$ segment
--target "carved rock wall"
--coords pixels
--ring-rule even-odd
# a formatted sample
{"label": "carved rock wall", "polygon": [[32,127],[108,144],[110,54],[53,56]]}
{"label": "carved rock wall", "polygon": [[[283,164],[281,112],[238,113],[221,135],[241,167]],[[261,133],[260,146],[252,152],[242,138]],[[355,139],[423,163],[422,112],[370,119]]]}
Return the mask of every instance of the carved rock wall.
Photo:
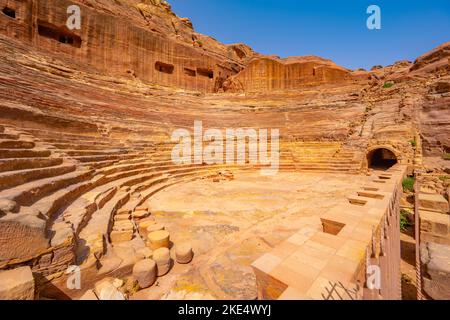
{"label": "carved rock wall", "polygon": [[224,89],[231,91],[262,92],[281,90],[286,90],[299,89],[307,85],[311,86],[331,83],[335,84],[349,82],[358,78],[352,76],[351,72],[325,60],[317,60],[301,58],[292,58],[283,60],[266,57],[253,59],[246,68],[227,82]]}
{"label": "carved rock wall", "polygon": [[[228,47],[209,40],[209,47],[216,45],[215,49],[209,51],[199,45],[199,40],[194,40],[197,36],[192,34],[192,43],[188,44],[182,36],[176,37],[178,31],[176,27],[169,33],[163,33],[151,27],[146,26],[139,18],[139,5],[132,12],[136,16],[129,17],[129,12],[119,16],[89,7],[73,1],[59,0],[38,1],[34,0],[22,0],[18,1],[0,0],[0,8],[9,8],[15,15],[0,14],[0,33],[28,43],[40,49],[64,55],[78,62],[88,65],[97,71],[124,77],[135,77],[147,82],[203,92],[214,92],[223,80],[239,71],[242,66],[240,58],[232,47]],[[68,16],[66,9],[74,3],[81,7],[81,29],[71,31],[65,26]],[[172,19],[183,22],[172,13],[168,12]],[[152,8],[153,4],[146,4],[145,8]],[[86,5],[94,5],[88,1]],[[117,10],[118,6],[112,6]]]}

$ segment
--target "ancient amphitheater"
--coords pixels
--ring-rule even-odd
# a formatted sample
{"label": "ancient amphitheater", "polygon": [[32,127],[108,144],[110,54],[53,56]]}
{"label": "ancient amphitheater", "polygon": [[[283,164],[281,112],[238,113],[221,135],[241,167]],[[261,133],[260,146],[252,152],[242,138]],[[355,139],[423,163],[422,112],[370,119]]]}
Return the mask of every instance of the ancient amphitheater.
{"label": "ancient amphitheater", "polygon": [[[403,61],[370,70],[348,70],[318,56],[283,58],[260,55],[244,44],[227,45],[195,32],[189,19],[177,17],[166,2],[157,0],[0,0],[0,229],[0,299],[401,299],[405,282],[415,284],[418,299],[449,299],[450,286],[449,167],[450,153],[450,43],[446,43],[411,62]],[[278,174],[260,175],[268,163],[248,158],[209,164],[204,161],[173,162],[172,153],[177,142],[172,139],[173,132],[182,128],[194,132],[194,123],[201,121],[204,130],[238,128],[261,133],[260,129],[279,130],[279,144],[268,137],[272,157],[279,151]],[[67,29],[68,7],[75,4],[81,8],[81,29]],[[399,229],[411,224],[412,242],[405,242]],[[248,149],[262,145],[260,139],[248,138]],[[404,246],[412,256],[405,261]],[[263,150],[256,148],[260,160]]]}

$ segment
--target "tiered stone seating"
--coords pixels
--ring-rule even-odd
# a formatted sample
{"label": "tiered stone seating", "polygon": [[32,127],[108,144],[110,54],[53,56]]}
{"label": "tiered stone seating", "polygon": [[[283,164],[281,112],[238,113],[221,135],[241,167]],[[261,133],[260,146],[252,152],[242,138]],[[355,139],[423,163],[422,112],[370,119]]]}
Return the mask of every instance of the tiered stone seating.
{"label": "tiered stone seating", "polygon": [[[157,146],[150,142],[138,141],[135,146],[131,140],[124,143],[103,137],[100,142],[93,137],[38,130],[26,130],[27,140],[14,140],[3,145],[2,153],[0,179],[2,187],[0,198],[14,201],[22,208],[34,208],[47,223],[42,235],[48,240],[47,251],[63,245],[68,245],[79,264],[84,262],[97,253],[104,254],[103,240],[109,242],[109,235],[111,231],[111,222],[118,209],[127,206],[133,209],[157,192],[175,183],[207,175],[222,166],[187,165],[183,166],[174,165],[170,160],[171,144],[161,144]],[[30,169],[17,170],[23,164]],[[13,161],[11,157],[28,157]],[[75,237],[77,242],[72,242]]]}
{"label": "tiered stone seating", "polygon": [[[214,165],[198,164],[175,165],[170,158],[174,143],[164,141],[122,140],[113,139],[106,135],[94,136],[30,129],[20,131],[9,129],[1,133],[4,141],[0,146],[0,199],[12,200],[20,206],[20,213],[32,209],[45,222],[40,230],[40,238],[44,244],[34,250],[21,256],[22,261],[27,261],[43,274],[50,274],[64,270],[68,263],[75,263],[85,267],[92,266],[118,244],[129,241],[131,233],[133,239],[141,237],[136,223],[132,218],[133,228],[120,235],[124,223],[117,225],[114,218],[120,212],[132,212],[154,195],[164,189],[175,184],[213,176],[223,170],[258,170],[268,165],[253,164],[247,158],[244,165],[222,163]],[[279,171],[317,171],[350,172],[353,153],[342,150],[340,143],[321,142],[317,143],[291,142],[280,144]],[[53,254],[54,258],[44,262],[43,254],[65,249],[62,254]],[[10,259],[3,263],[15,263]],[[9,258],[17,258],[12,253]],[[271,147],[270,142],[268,146],[269,154]]]}
{"label": "tiered stone seating", "polygon": [[358,171],[360,166],[360,162],[355,160],[355,152],[349,149],[345,150],[340,142],[296,142],[292,147],[292,155],[296,169],[300,171],[323,172],[348,173],[354,173]]}

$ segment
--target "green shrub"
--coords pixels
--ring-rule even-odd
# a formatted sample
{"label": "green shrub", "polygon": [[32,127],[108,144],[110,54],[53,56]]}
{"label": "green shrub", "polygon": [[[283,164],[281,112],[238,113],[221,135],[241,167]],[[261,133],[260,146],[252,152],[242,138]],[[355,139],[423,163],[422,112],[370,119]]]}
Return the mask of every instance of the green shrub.
{"label": "green shrub", "polygon": [[383,86],[383,88],[390,88],[394,86],[394,83],[392,82],[385,82]]}
{"label": "green shrub", "polygon": [[403,189],[406,193],[406,191],[414,192],[414,185],[415,179],[412,177],[408,177],[404,178],[402,183]]}
{"label": "green shrub", "polygon": [[450,153],[444,153],[443,155],[443,159],[446,160],[450,160]]}
{"label": "green shrub", "polygon": [[410,142],[412,147],[415,148],[417,145],[417,141],[415,140],[411,140]]}
{"label": "green shrub", "polygon": [[444,182],[445,182],[450,179],[450,177],[448,176],[440,176],[439,179]]}

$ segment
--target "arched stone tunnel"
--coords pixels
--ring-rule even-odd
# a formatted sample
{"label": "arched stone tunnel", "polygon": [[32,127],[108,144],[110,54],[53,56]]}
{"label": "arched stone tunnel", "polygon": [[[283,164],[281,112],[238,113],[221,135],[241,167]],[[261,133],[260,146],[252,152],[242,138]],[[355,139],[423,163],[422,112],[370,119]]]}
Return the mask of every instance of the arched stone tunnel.
{"label": "arched stone tunnel", "polygon": [[382,147],[378,148],[371,149],[367,154],[367,162],[369,168],[378,169],[382,169],[386,170],[395,165],[398,161],[396,154],[391,150],[387,148]]}

